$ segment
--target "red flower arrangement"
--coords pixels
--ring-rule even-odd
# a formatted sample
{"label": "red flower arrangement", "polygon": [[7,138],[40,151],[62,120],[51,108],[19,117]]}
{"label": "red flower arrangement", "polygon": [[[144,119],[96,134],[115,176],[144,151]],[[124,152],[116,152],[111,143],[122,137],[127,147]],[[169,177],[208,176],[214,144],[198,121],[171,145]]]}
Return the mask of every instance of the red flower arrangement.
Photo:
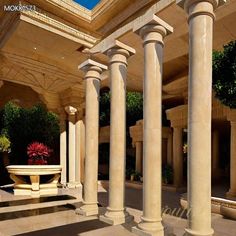
{"label": "red flower arrangement", "polygon": [[47,164],[47,158],[51,156],[50,155],[52,151],[51,149],[42,143],[36,142],[32,142],[34,143],[29,144],[27,148],[27,155],[29,156],[28,163],[30,165],[34,165],[32,164],[39,165],[43,165]]}

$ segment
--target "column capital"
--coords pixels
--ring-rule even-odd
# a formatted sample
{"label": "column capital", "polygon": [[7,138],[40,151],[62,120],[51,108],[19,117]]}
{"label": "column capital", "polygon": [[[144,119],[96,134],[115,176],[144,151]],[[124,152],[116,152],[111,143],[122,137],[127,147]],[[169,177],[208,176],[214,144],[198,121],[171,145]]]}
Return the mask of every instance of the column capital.
{"label": "column capital", "polygon": [[[107,54],[110,59],[109,63],[119,62],[127,64],[127,58],[135,54],[136,53],[135,49],[117,40],[113,40],[107,45],[105,46],[102,52],[102,53]],[[115,56],[113,59],[112,57],[115,55]]]}
{"label": "column capital", "polygon": [[152,14],[149,15],[141,21],[135,23],[132,31],[140,35],[144,41],[144,43],[152,41],[157,41],[163,44],[163,38],[169,34],[171,34],[173,31],[173,27],[172,27],[164,21],[155,15],[154,14],[150,15]]}
{"label": "column capital", "polygon": [[75,115],[77,111],[77,109],[75,107],[71,106],[66,106],[65,108],[65,112],[66,111],[68,115]]}
{"label": "column capital", "polygon": [[[189,19],[195,16],[200,15],[208,15],[212,17],[214,20],[215,16],[213,12],[216,8],[221,6],[226,3],[227,0],[176,0],[176,4],[185,10],[189,15]],[[210,3],[213,7],[213,8],[208,5],[205,3]],[[199,2],[200,6],[196,6]],[[194,5],[195,5],[193,8],[192,6]],[[191,11],[190,8],[190,6],[191,7]]]}
{"label": "column capital", "polygon": [[84,79],[91,78],[93,78],[101,80],[101,76],[100,76],[103,71],[107,70],[107,66],[105,65],[90,59],[88,59],[78,66],[78,69],[81,70],[86,73]]}

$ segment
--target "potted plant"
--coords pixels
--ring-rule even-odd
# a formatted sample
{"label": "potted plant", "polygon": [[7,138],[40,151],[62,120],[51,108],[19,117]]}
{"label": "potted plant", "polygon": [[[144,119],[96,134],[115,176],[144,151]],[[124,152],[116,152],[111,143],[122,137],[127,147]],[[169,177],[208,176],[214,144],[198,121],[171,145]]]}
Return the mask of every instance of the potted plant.
{"label": "potted plant", "polygon": [[130,176],[130,180],[133,181],[140,181],[141,174],[139,172],[135,171],[133,171]]}
{"label": "potted plant", "polygon": [[172,166],[166,164],[166,165],[163,166],[162,171],[162,175],[163,183],[166,184],[171,184],[173,181],[173,170]]}
{"label": "potted plant", "polygon": [[51,156],[50,155],[52,152],[52,150],[47,146],[42,143],[36,142],[32,142],[34,143],[29,144],[27,148],[27,153],[29,157],[28,162],[29,165],[44,165],[48,164],[48,162],[47,158]]}

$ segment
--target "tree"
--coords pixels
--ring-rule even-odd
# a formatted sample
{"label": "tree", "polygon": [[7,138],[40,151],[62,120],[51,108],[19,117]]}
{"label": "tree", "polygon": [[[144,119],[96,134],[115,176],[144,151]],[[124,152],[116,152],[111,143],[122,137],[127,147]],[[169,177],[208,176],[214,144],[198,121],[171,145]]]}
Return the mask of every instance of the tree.
{"label": "tree", "polygon": [[54,150],[54,157],[59,148],[59,121],[57,115],[51,112],[48,112],[44,106],[40,104],[28,109],[20,107],[9,101],[4,107],[3,112],[3,123],[1,133],[6,135],[10,139],[11,143],[11,150],[12,150],[10,154],[11,162],[15,164],[26,164],[28,159],[27,154],[27,148],[28,144],[34,141],[42,142]]}
{"label": "tree", "polygon": [[236,41],[232,41],[223,47],[223,51],[214,51],[213,54],[213,88],[216,94],[216,97],[225,105],[230,107],[231,108],[236,108]]}
{"label": "tree", "polygon": [[[137,92],[127,92],[126,97],[126,115],[127,125],[128,127],[135,124],[136,121],[142,119],[143,117],[143,97],[141,93]],[[110,125],[110,98],[111,100],[110,92],[106,90],[106,91],[101,92],[100,99],[100,126],[103,126]]]}

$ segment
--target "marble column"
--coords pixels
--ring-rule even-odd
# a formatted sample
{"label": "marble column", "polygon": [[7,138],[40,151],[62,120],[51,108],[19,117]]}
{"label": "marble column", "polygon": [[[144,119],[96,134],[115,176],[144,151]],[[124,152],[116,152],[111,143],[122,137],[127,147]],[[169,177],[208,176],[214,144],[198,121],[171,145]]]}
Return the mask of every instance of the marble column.
{"label": "marble column", "polygon": [[218,178],[220,173],[219,164],[219,131],[217,130],[213,130],[212,135],[212,178],[216,179]]}
{"label": "marble column", "polygon": [[189,32],[189,62],[188,111],[188,207],[189,211],[188,220],[188,224],[185,235],[192,235],[211,236],[214,232],[211,226],[211,128],[212,96],[212,51],[213,31],[214,11],[219,2],[216,0],[181,0],[176,3],[184,8],[188,14]]}
{"label": "marble column", "polygon": [[85,172],[84,183],[83,202],[83,206],[75,211],[80,214],[87,216],[96,215],[98,214],[97,196],[98,182],[98,139],[99,117],[99,97],[101,73],[108,68],[104,65],[96,62],[90,59],[87,60],[78,67],[85,72],[85,79],[86,107],[85,126],[86,124],[85,133]]}
{"label": "marble column", "polygon": [[84,179],[85,165],[85,117],[84,117],[80,124],[81,145],[80,150],[80,158],[81,156],[80,161],[81,169],[80,169],[81,171],[80,176],[82,185],[84,183]]}
{"label": "marble column", "polygon": [[228,198],[235,197],[236,197],[236,121],[234,122],[231,121],[231,133],[230,150],[230,188],[226,195]]}
{"label": "marble column", "polygon": [[75,126],[75,144],[76,142],[75,149],[75,179],[76,187],[78,188],[82,188],[81,179],[81,144],[82,140],[81,139],[81,125],[82,121],[81,118],[82,118],[80,112],[81,114],[81,110],[77,112],[77,114]]}
{"label": "marble column", "polygon": [[105,215],[101,216],[100,220],[113,225],[121,224],[130,219],[124,207],[125,181],[125,173],[126,151],[126,88],[127,66],[127,60],[131,55],[135,53],[135,50],[123,44],[116,40],[115,45],[111,45],[106,52],[109,58],[110,79],[111,83],[111,106],[110,139],[110,152],[109,175],[109,203]]}
{"label": "marble column", "polygon": [[136,142],[135,147],[136,145],[136,154],[135,167],[135,171],[139,173],[142,173],[142,159],[143,153],[142,148],[143,150],[142,145],[143,143],[141,141],[137,141],[139,142]]}
{"label": "marble column", "polygon": [[183,183],[183,131],[182,127],[174,127],[173,130],[173,162],[174,180],[174,186],[178,188],[178,187],[182,187]]}
{"label": "marble column", "polygon": [[61,179],[61,184],[64,186],[66,186],[67,180],[67,153],[66,136],[66,116],[65,112],[62,112],[60,115],[60,165],[62,166]]}
{"label": "marble column", "polygon": [[69,188],[74,188],[76,187],[75,176],[75,165],[76,167],[75,158],[75,119],[77,109],[71,106],[67,106],[65,109],[68,114],[68,123],[69,121],[68,130],[69,135],[68,142],[68,147],[69,153],[68,157],[69,161],[69,180],[68,184],[67,184]]}
{"label": "marble column", "polygon": [[169,33],[172,32],[172,28],[166,23],[159,18],[153,15],[149,22],[142,22],[134,31],[138,33],[143,39],[144,55],[144,83],[143,87],[144,93],[144,115],[143,146],[144,150],[143,155],[144,163],[143,170],[143,214],[140,222],[137,227],[132,228],[132,231],[138,235],[153,236],[164,236],[164,229],[162,224],[161,201],[162,177],[161,173],[162,145],[162,86],[162,74],[164,37]]}

